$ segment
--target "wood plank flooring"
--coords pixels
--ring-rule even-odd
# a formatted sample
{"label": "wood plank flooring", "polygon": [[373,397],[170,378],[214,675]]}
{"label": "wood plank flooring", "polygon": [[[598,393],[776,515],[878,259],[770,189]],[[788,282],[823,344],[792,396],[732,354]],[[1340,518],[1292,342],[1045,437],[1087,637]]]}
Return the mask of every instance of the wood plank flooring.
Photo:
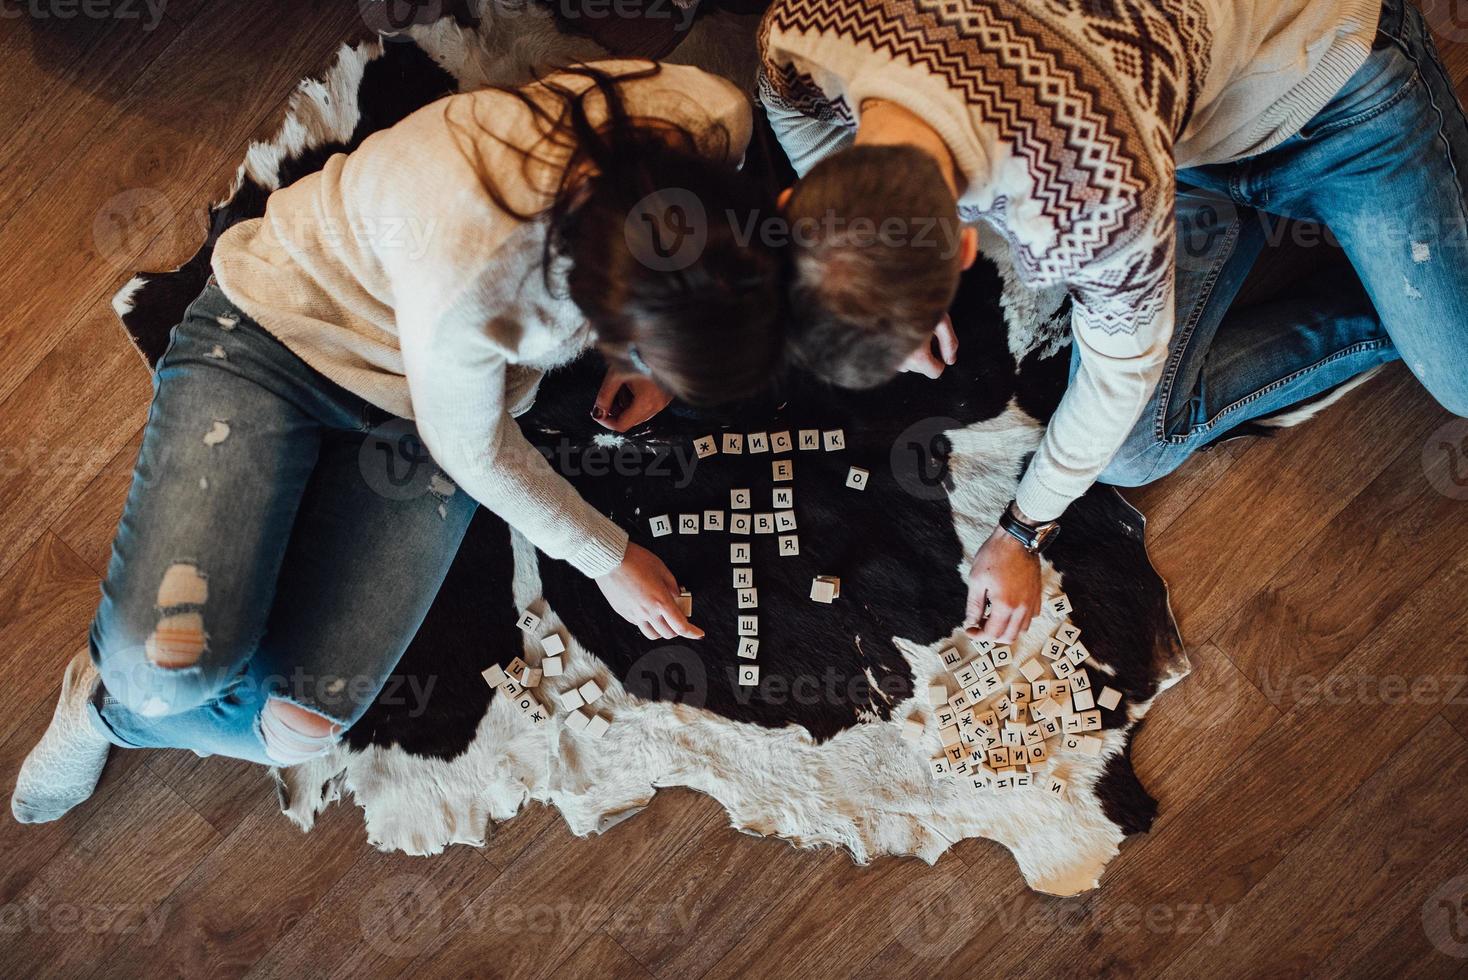
{"label": "wood plank flooring", "polygon": [[[1436,491],[1428,474],[1448,467],[1427,437],[1450,418],[1397,366],[1308,426],[1201,456],[1165,482],[1134,492],[1195,663],[1195,675],[1160,701],[1135,742],[1136,768],[1162,804],[1154,832],[1127,842],[1096,893],[1068,901],[1029,894],[1006,851],[987,841],[966,841],[933,867],[898,859],[858,868],[842,853],[805,851],[731,832],[718,805],[690,791],[665,791],[644,814],[595,839],[574,839],[553,811],[537,806],[499,829],[487,846],[420,860],[370,849],[356,808],[337,806],[305,837],[279,815],[264,773],[244,763],[165,752],[116,753],[95,798],[61,823],[30,828],[0,817],[0,974],[7,976],[511,977],[986,976],[1468,976],[1468,502]],[[136,21],[7,19],[0,33],[0,353],[0,783],[8,792],[21,759],[48,722],[64,662],[83,642],[145,415],[149,379],[116,324],[108,299],[132,269],[174,265],[198,245],[197,209],[223,193],[249,139],[270,131],[295,83],[364,29],[349,1],[254,4],[174,0],[151,31]],[[1441,43],[1461,91],[1468,76],[1468,45]]]}

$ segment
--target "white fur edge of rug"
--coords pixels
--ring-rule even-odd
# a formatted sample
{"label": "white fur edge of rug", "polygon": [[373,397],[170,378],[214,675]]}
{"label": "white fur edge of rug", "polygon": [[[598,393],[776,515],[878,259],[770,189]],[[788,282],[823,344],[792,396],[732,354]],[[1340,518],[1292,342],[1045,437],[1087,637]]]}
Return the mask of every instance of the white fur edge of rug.
{"label": "white fur edge of rug", "polygon": [[[509,820],[530,800],[553,804],[578,836],[602,832],[645,807],[660,787],[681,786],[704,792],[725,806],[733,828],[755,835],[779,837],[801,847],[839,846],[862,865],[879,856],[915,856],[931,863],[958,840],[977,836],[995,840],[1009,848],[1032,889],[1060,896],[1094,889],[1123,836],[1105,814],[1092,787],[1149,705],[1134,708],[1127,730],[1104,731],[1105,750],[1095,757],[1057,751],[1045,768],[1069,782],[1064,799],[1036,791],[976,792],[967,779],[935,779],[927,765],[938,744],[932,724],[921,748],[901,738],[902,719],[927,710],[917,697],[898,706],[890,722],[873,719],[816,746],[803,728],[767,729],[690,707],[635,699],[596,658],[572,641],[564,676],[544,679],[541,693],[562,691],[594,678],[607,692],[598,705],[614,724],[601,741],[565,729],[559,718],[536,728],[503,698],[495,698],[467,752],[451,761],[417,757],[391,746],[357,753],[342,751],[281,773],[287,815],[304,829],[345,789],[364,810],[369,840],[380,849],[432,855],[452,843],[483,844],[490,821]],[[966,554],[975,551],[1012,493],[1012,473],[1042,433],[1039,424],[1012,404],[1003,415],[950,434],[954,441],[955,525]],[[515,602],[522,609],[541,597],[535,550],[516,535]],[[943,671],[935,646],[918,647],[898,640],[920,693]],[[1060,621],[1049,614],[1036,620],[1014,646],[1019,654],[1035,654]],[[1046,594],[1061,591],[1060,576],[1046,563]],[[562,626],[552,610],[545,610],[545,629]],[[507,660],[520,650],[506,650],[496,659]]]}

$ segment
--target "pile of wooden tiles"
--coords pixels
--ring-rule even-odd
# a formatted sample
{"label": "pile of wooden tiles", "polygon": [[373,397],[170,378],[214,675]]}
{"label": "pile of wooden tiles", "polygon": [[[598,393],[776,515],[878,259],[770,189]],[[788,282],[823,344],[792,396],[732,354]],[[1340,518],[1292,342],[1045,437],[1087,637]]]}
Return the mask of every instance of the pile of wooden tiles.
{"label": "pile of wooden tiles", "polygon": [[[542,620],[534,613],[527,610],[521,613],[517,623],[520,629],[537,638],[542,654],[539,667],[531,667],[519,656],[505,666],[493,665],[481,673],[486,682],[507,696],[532,723],[539,725],[549,721],[553,713],[536,694],[542,691],[542,679],[562,676],[564,669],[565,642],[558,631],[539,636]],[[571,687],[553,695],[565,713],[563,721],[567,728],[600,739],[610,729],[610,719],[589,706],[602,697],[603,692],[595,681],[589,680],[577,687]]]}
{"label": "pile of wooden tiles", "polygon": [[[973,641],[978,654],[965,661],[959,646],[949,645],[939,655],[957,690],[950,695],[948,681],[940,677],[927,691],[942,752],[931,759],[932,774],[941,778],[968,778],[977,790],[1005,791],[1034,787],[1055,795],[1065,795],[1066,781],[1056,774],[1050,755],[1055,747],[1099,756],[1105,743],[1094,733],[1102,729],[1100,706],[1113,711],[1121,702],[1121,693],[1107,686],[1096,696],[1086,667],[1091,654],[1080,641],[1080,630],[1067,620],[1045,644],[1040,658],[1017,663],[1011,647],[982,639]],[[915,714],[904,722],[903,737],[919,745],[926,739],[926,722]],[[1064,617],[1071,612],[1071,603],[1063,593],[1047,601],[1048,609]]]}

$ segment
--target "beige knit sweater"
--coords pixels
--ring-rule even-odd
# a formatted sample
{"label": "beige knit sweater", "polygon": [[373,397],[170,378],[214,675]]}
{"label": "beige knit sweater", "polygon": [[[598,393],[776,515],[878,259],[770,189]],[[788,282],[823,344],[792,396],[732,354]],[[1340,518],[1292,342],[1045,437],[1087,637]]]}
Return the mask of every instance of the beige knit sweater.
{"label": "beige knit sweater", "polygon": [[1055,519],[1096,480],[1136,423],[1162,374],[1174,325],[1175,172],[1180,168],[1225,162],[1267,151],[1296,133],[1339,91],[1371,53],[1382,0],[775,0],[761,26],[761,95],[782,144],[799,174],[850,143],[865,99],[898,103],[930,124],[945,139],[966,185],[959,202],[966,218],[988,220],[1011,244],[1018,273],[1033,286],[1065,285],[1074,299],[1073,332],[1082,363],[1016,493],[1020,509],[1036,519]]}
{"label": "beige knit sweater", "polygon": [[[541,270],[544,223],[519,221],[498,208],[483,186],[492,178],[512,206],[530,214],[548,203],[564,160],[523,173],[521,156],[511,148],[532,146],[539,132],[529,110],[505,92],[484,91],[448,97],[369,137],[353,154],[332,156],[321,170],[271,194],[264,218],[238,224],[221,236],[213,256],[213,269],[224,294],[309,365],[377,407],[415,421],[428,450],[459,487],[507,521],[550,557],[564,559],[589,576],[603,575],[621,563],[627,533],[589,505],[525,438],[511,417],[529,408],[544,372],[574,359],[591,341],[585,322],[571,301],[546,289]],[[659,75],[623,84],[623,95],[633,115],[677,123],[696,135],[727,131],[729,155],[737,162],[749,141],[752,120],[748,99],[733,84],[691,67],[665,66]],[[614,74],[648,67],[646,62],[604,62],[597,66]],[[567,84],[587,84],[576,76],[558,76]]]}

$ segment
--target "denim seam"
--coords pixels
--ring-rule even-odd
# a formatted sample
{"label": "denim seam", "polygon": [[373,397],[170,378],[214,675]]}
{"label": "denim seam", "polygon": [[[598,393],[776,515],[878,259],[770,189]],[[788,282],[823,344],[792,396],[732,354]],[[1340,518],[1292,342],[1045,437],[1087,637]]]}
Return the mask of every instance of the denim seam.
{"label": "denim seam", "polygon": [[1414,69],[1412,77],[1394,94],[1384,102],[1355,116],[1326,125],[1317,130],[1308,132],[1302,129],[1301,136],[1307,140],[1313,140],[1319,137],[1331,135],[1340,131],[1360,125],[1390,110],[1412,93],[1413,89],[1419,85],[1427,91],[1431,99],[1431,92],[1423,77],[1420,64],[1408,53],[1408,58],[1413,61]]}
{"label": "denim seam", "polygon": [[88,703],[88,709],[89,717],[95,727],[100,726],[101,732],[112,744],[121,748],[136,749],[143,748],[120,735],[113,726],[106,719],[104,712],[110,702],[114,704],[119,703],[110,694],[103,694],[102,704]]}
{"label": "denim seam", "polygon": [[1349,355],[1365,351],[1381,348],[1390,344],[1390,338],[1380,338],[1375,340],[1358,342],[1304,368],[1277,380],[1223,408],[1206,422],[1189,430],[1186,434],[1168,437],[1167,441],[1173,445],[1182,445],[1201,435],[1209,434],[1224,417],[1288,383]]}
{"label": "denim seam", "polygon": [[[1430,105],[1438,119],[1437,138],[1442,147],[1450,167],[1461,189],[1463,182],[1447,131],[1446,115],[1437,98],[1432,85],[1428,82],[1424,65],[1407,41],[1409,28],[1414,28],[1422,35],[1423,47],[1431,63],[1430,67],[1437,72],[1440,80],[1448,84],[1449,91],[1453,89],[1451,77],[1443,67],[1430,32],[1423,23],[1413,24],[1410,10],[1404,9],[1399,27],[1401,37],[1383,29],[1382,33],[1392,41],[1414,65],[1417,77],[1421,79]],[[1464,204],[1460,193],[1459,197],[1461,217],[1468,223],[1468,204]],[[1468,115],[1454,99],[1458,109],[1464,116],[1465,125],[1468,125]]]}
{"label": "denim seam", "polygon": [[1237,219],[1229,230],[1228,249],[1220,252],[1220,258],[1209,271],[1199,301],[1195,304],[1182,328],[1181,337],[1166,366],[1159,384],[1158,408],[1154,420],[1155,437],[1160,441],[1167,440],[1166,423],[1170,410],[1174,385],[1190,341],[1214,291],[1224,266],[1238,244],[1241,224]]}

